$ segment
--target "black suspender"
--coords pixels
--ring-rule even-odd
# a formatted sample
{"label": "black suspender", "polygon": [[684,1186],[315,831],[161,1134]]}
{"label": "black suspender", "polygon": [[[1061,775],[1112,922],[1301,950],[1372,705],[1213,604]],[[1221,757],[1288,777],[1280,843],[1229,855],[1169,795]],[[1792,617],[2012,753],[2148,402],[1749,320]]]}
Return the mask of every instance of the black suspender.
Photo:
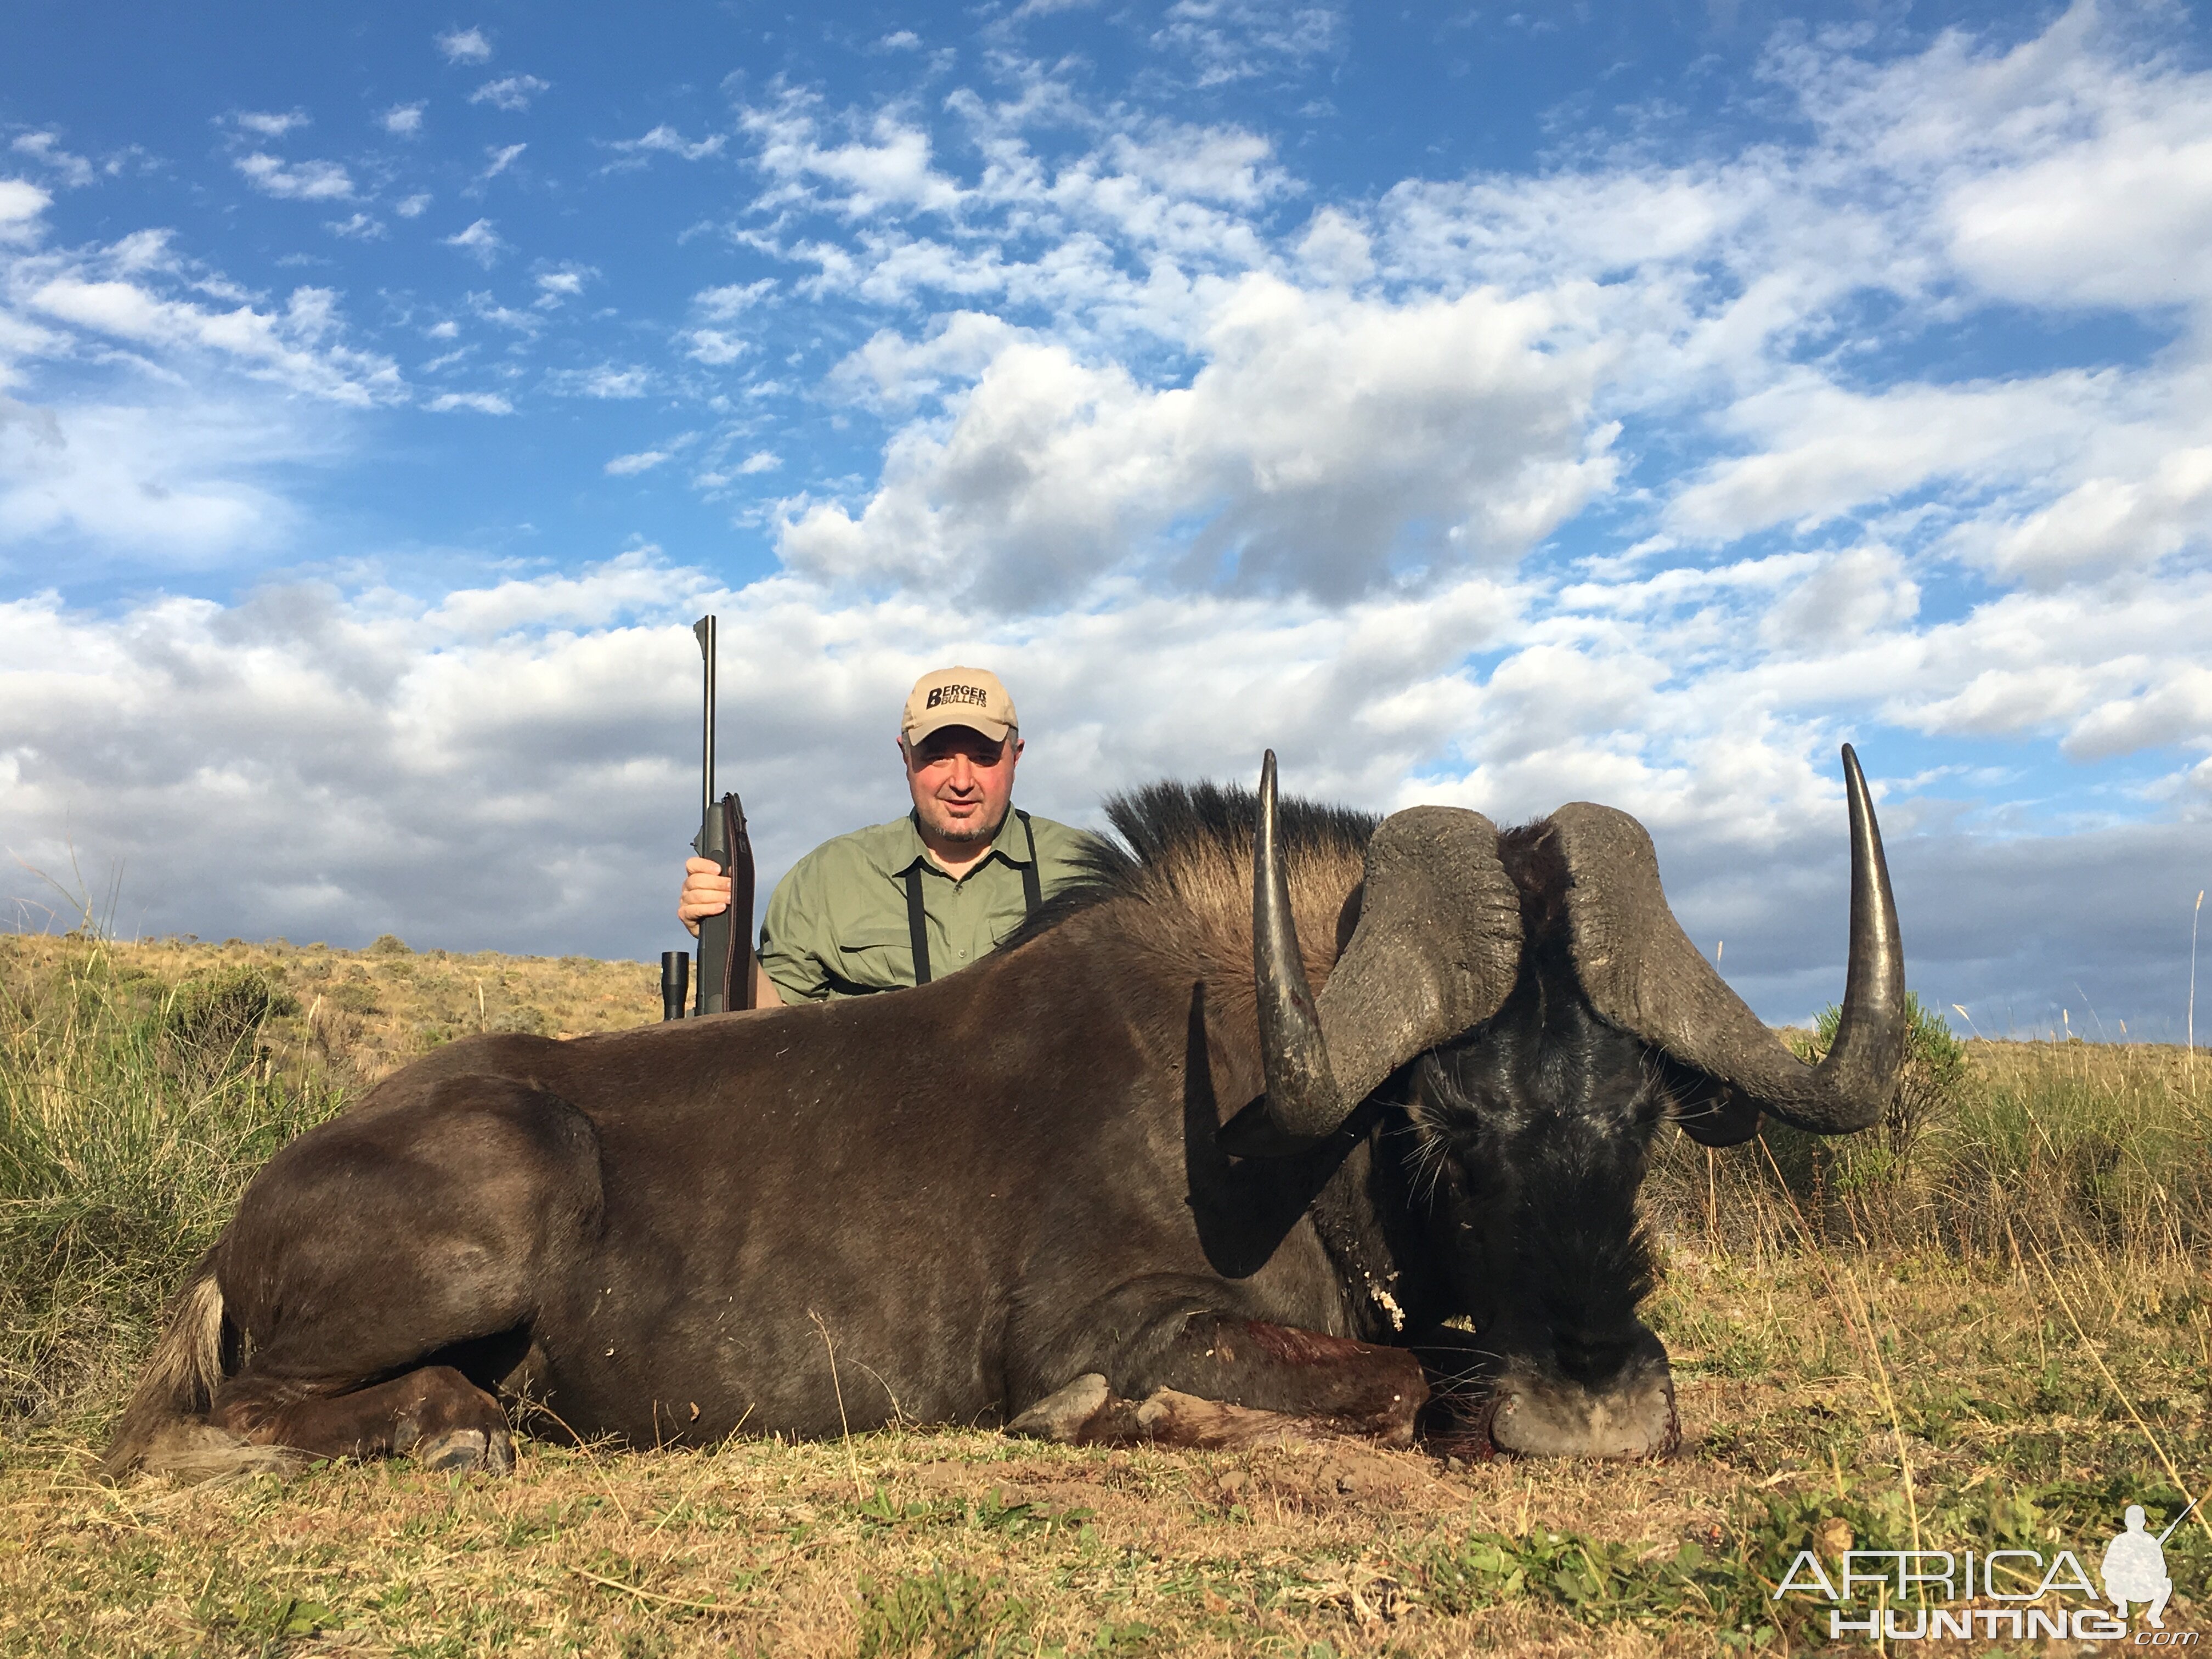
{"label": "black suspender", "polygon": [[1016,808],[1016,815],[1022,823],[1027,842],[1028,861],[1020,867],[1024,889],[1026,916],[1034,917],[1042,902],[1038,860],[1030,816],[1025,811]]}
{"label": "black suspender", "polygon": [[[930,982],[933,977],[928,950],[921,859],[908,866],[904,876],[911,951],[916,986]],[[1019,866],[1024,891],[1026,915],[1033,917],[1042,904],[1041,881],[1032,822],[1026,811],[1015,810],[1025,834],[1028,861]]]}
{"label": "black suspender", "polygon": [[905,878],[911,948],[916,985],[930,983],[932,976],[927,943],[926,917],[923,898],[921,860],[918,859],[906,870]]}

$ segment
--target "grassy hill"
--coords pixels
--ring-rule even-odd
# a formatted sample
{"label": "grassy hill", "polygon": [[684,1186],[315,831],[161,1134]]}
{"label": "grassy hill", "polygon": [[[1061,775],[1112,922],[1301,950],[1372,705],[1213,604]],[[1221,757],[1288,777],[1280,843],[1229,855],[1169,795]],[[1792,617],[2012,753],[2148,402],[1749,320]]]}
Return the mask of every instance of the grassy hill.
{"label": "grassy hill", "polygon": [[[1041,1449],[976,1432],[905,1429],[821,1445],[747,1441],[686,1453],[530,1445],[510,1480],[428,1478],[404,1462],[218,1487],[97,1486],[85,1472],[172,1289],[268,1153],[404,1060],[478,1029],[581,1034],[658,1018],[656,975],[639,963],[306,946],[0,936],[0,1653],[806,1654],[1607,1655],[1808,1651],[1825,1646],[1826,1607],[1770,1595],[1798,1548],[2072,1549],[2090,1565],[2132,1500],[2164,1526],[2212,1469],[2212,1061],[2172,1048],[1961,1042],[1929,1024],[1899,1109],[1869,1134],[1826,1143],[1780,1129],[1718,1154],[1666,1133],[1645,1197],[1665,1274],[1647,1312],[1673,1353],[1686,1433],[1681,1455],[1658,1465],[1455,1465],[1352,1446],[1224,1454]],[[2212,1528],[2192,1518],[2168,1540],[2172,1628],[2194,1629],[2212,1585]],[[2002,1640],[1928,1644],[1932,1652],[2033,1651]]]}

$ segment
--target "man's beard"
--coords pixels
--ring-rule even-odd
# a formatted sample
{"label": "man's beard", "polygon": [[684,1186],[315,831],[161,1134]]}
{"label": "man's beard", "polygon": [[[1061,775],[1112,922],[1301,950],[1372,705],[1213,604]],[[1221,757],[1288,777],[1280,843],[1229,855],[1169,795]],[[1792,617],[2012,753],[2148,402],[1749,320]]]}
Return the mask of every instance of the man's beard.
{"label": "man's beard", "polygon": [[950,821],[942,814],[941,805],[939,812],[930,816],[929,828],[944,840],[960,845],[973,845],[990,842],[994,839],[1003,823],[1003,814],[1000,821],[988,823],[979,817],[957,823]]}

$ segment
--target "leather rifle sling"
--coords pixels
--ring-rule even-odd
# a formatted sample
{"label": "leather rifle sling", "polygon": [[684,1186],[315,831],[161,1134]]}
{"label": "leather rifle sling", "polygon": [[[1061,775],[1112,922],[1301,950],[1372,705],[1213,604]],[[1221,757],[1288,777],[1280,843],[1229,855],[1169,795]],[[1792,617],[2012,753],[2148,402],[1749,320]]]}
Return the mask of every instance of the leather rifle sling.
{"label": "leather rifle sling", "polygon": [[727,949],[723,969],[723,1006],[730,1011],[756,1007],[750,929],[756,889],[755,859],[739,796],[733,793],[724,795],[720,804],[723,817],[724,843],[729,859],[732,890]]}

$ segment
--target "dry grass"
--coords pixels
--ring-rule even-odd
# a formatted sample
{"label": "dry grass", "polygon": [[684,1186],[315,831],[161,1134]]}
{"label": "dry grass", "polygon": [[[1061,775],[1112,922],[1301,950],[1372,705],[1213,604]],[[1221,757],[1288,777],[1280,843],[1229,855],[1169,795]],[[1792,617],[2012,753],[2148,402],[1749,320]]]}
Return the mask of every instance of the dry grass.
{"label": "dry grass", "polygon": [[[326,1467],[286,1482],[100,1488],[85,1468],[145,1328],[95,1305],[160,1293],[282,1125],[319,1116],[351,1085],[411,1052],[484,981],[484,1021],[526,1006],[562,1030],[639,1022],[658,1012],[645,968],[185,945],[115,947],[0,940],[8,1110],[55,1110],[59,1128],[97,1142],[91,1119],[54,1104],[139,1079],[145,1125],[76,1156],[77,1175],[9,1189],[15,1242],[66,1197],[85,1269],[11,1269],[9,1342],[18,1414],[0,1419],[0,1654],[900,1654],[1677,1655],[1825,1650],[1824,1609],[1767,1599],[1793,1553],[1845,1522],[1858,1547],[2072,1548],[2090,1564],[2131,1499],[2164,1522],[2212,1464],[2212,1306],[2193,1180],[2203,1101],[2171,1053],[1972,1045],[1972,1080],[1878,1187],[1832,1163],[1808,1186],[1756,1145],[1716,1156],[1678,1142],[1651,1190],[1665,1278],[1648,1311],[1674,1356],[1686,1443],[1660,1465],[1437,1464],[1423,1455],[1344,1448],[1233,1455],[1040,1449],[969,1431],[882,1433],[839,1445],[742,1441],[702,1454],[526,1448],[514,1478],[427,1478],[408,1463]],[[214,1069],[178,1049],[175,985],[244,965],[277,974],[301,1006]],[[38,1285],[46,1321],[100,1320],[110,1355],[57,1368],[17,1338]],[[2168,1541],[2175,1629],[2198,1628],[2212,1531],[2191,1521]],[[337,1048],[317,1045],[307,1010],[364,983],[360,1030]],[[137,1158],[141,1186],[197,1182],[196,1196],[133,1209],[112,1189]],[[0,1153],[39,1149],[18,1123]]]}
{"label": "dry grass", "polygon": [[[961,1431],[863,1436],[851,1446],[742,1442],[697,1455],[528,1449],[515,1478],[427,1479],[408,1464],[343,1467],[227,1488],[96,1487],[66,1434],[11,1443],[0,1474],[0,1651],[33,1653],[693,1654],[1150,1652],[1205,1655],[1714,1654],[1733,1641],[1795,1653],[1822,1646],[1797,1602],[1778,1622],[1765,1595],[1823,1517],[1848,1516],[1862,1548],[1910,1542],[1902,1496],[1908,1466],[1929,1545],[2063,1544],[2087,1556],[2116,1529],[2119,1506],[2172,1495],[2146,1433],[2188,1474],[2206,1467],[2209,1304],[2203,1285],[2124,1267],[1989,1273],[1937,1262],[1708,1259],[1676,1248],[1654,1315],[1675,1355],[1687,1443],[1668,1463],[1619,1466],[1495,1463],[1446,1470],[1421,1455],[1316,1450],[1229,1455],[1041,1449]],[[2212,1552],[2191,1526],[2167,1547],[2180,1595],[2168,1625],[2192,1628]],[[1500,1535],[1577,1585],[1482,1570],[1482,1535]],[[1692,1541],[1708,1565],[1688,1575],[1668,1571]],[[1869,1364],[1869,1322],[1884,1366]]]}
{"label": "dry grass", "polygon": [[556,958],[411,951],[391,935],[360,952],[283,941],[207,943],[189,938],[94,945],[70,936],[0,933],[0,984],[28,987],[73,965],[83,971],[94,951],[105,956],[114,985],[156,1000],[173,986],[239,969],[258,969],[291,994],[301,1006],[265,1022],[259,1039],[278,1066],[323,1070],[344,1085],[362,1085],[459,1036],[489,1030],[567,1036],[630,1027],[660,1017],[657,970],[642,963],[568,957]]}

